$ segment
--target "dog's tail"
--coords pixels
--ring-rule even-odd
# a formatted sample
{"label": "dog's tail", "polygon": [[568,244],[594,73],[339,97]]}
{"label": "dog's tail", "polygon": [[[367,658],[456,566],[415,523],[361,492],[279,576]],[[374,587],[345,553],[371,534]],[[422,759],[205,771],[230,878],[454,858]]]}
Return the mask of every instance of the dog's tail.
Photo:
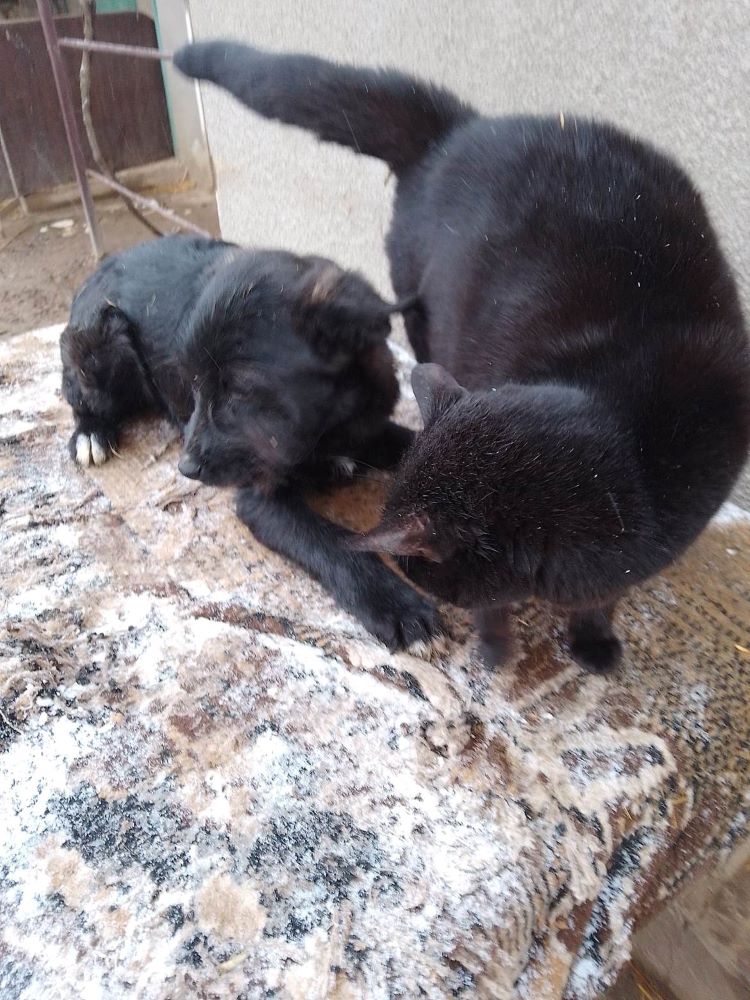
{"label": "dog's tail", "polygon": [[228,41],[188,44],[175,53],[174,64],[187,76],[211,81],[227,90],[250,108],[265,117],[307,129],[323,140],[336,143],[385,161],[397,173],[418,162],[438,140],[459,124],[474,116],[475,112],[448,92],[395,71],[362,69],[340,65],[307,55],[271,53]]}

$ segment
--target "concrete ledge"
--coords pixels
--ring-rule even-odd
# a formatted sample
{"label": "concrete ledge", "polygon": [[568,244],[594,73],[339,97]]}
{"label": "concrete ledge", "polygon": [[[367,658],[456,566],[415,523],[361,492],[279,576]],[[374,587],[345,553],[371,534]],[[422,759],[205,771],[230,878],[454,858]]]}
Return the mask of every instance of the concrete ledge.
{"label": "concrete ledge", "polygon": [[[136,192],[153,192],[160,191],[172,193],[179,191],[195,189],[197,186],[190,176],[187,167],[175,158],[171,158],[127,169],[117,173],[118,181]],[[30,210],[36,212],[49,211],[79,202],[78,188],[75,182],[25,196]],[[91,186],[94,199],[99,199],[117,197],[110,189],[92,179]],[[15,205],[14,199],[3,203],[11,207]]]}

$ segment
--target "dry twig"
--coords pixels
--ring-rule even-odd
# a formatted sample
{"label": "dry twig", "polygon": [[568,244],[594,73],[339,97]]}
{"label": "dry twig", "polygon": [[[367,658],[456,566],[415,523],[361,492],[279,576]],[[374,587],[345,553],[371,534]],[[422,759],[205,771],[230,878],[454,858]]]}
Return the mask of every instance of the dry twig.
{"label": "dry twig", "polygon": [[[117,179],[114,172],[110,170],[104,158],[99,145],[91,114],[90,89],[90,53],[84,49],[82,53],[80,72],[81,109],[86,134],[93,158],[100,172],[111,181],[117,183]],[[94,6],[94,0],[81,0],[84,40],[88,42],[93,41],[93,21],[92,14]],[[131,214],[155,235],[162,236],[163,232],[148,220],[136,206],[132,200],[125,195],[121,194],[122,199]]]}

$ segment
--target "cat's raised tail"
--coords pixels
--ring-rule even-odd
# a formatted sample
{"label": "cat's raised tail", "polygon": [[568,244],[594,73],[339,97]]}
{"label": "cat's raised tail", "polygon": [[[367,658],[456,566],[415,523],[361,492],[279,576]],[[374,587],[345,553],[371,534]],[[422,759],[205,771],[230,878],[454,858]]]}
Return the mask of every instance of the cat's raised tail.
{"label": "cat's raised tail", "polygon": [[384,161],[398,174],[419,161],[437,142],[454,128],[475,115],[474,111],[447,91],[392,70],[361,69],[337,64],[309,55],[272,53],[234,42],[217,40],[209,42],[188,44],[174,54],[174,65],[187,76],[212,82],[222,87],[260,115],[309,130],[322,140],[339,144]]}

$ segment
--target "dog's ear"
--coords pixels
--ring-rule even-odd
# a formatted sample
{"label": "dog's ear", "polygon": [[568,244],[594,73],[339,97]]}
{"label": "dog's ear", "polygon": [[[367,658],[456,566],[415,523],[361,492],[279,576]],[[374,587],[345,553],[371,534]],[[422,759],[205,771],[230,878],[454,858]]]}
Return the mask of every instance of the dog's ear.
{"label": "dog's ear", "polygon": [[330,359],[340,356],[350,356],[384,341],[390,332],[390,316],[397,309],[383,300],[366,280],[355,272],[345,271],[329,260],[315,260],[302,277],[297,292],[293,312],[297,333],[323,357]]}
{"label": "dog's ear", "polygon": [[425,426],[432,422],[452,404],[466,395],[467,391],[457,383],[455,379],[440,365],[432,363],[416,364],[412,372],[411,383]]}
{"label": "dog's ear", "polygon": [[130,335],[130,321],[116,306],[108,304],[99,313],[93,322],[85,327],[74,327],[68,324],[61,335],[60,344],[61,356],[64,368],[69,368],[93,382],[101,382],[98,372],[123,370],[129,365],[140,371],[141,366]]}
{"label": "dog's ear", "polygon": [[125,339],[130,343],[131,324],[126,315],[116,305],[108,304],[101,314],[101,329],[104,340],[111,342]]}
{"label": "dog's ear", "polygon": [[415,514],[403,517],[392,523],[384,522],[369,532],[356,538],[350,543],[350,547],[359,551],[370,551],[384,553],[395,556],[418,557],[431,562],[440,563],[449,558],[455,550],[455,545],[452,541],[440,537],[426,514]]}

